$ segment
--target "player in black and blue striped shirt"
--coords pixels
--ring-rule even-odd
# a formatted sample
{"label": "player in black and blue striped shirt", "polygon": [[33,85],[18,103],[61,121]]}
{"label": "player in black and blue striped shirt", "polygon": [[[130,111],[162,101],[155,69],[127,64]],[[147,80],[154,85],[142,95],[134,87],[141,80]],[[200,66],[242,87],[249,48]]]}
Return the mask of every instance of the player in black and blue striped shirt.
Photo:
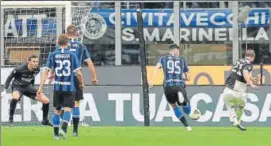
{"label": "player in black and blue striped shirt", "polygon": [[179,57],[179,47],[175,44],[169,46],[170,52],[170,54],[162,57],[159,60],[154,71],[153,76],[149,84],[151,86],[153,86],[153,81],[159,69],[163,69],[164,76],[164,80],[163,84],[164,90],[165,95],[168,102],[172,107],[177,118],[183,123],[186,128],[187,132],[192,130],[183,114],[178,106],[182,106],[183,110],[185,114],[190,115],[191,111],[191,108],[189,100],[187,96],[187,93],[185,89],[186,87],[185,80],[189,80],[188,75],[189,70],[186,62],[183,57]]}
{"label": "player in black and blue striped shirt", "polygon": [[[95,85],[98,84],[97,76],[96,75],[96,71],[93,63],[90,57],[90,55],[85,45],[84,45],[78,41],[78,34],[77,29],[74,25],[70,25],[67,27],[67,31],[66,33],[69,38],[69,51],[75,53],[79,60],[79,63],[82,64],[86,63],[88,67],[91,74],[92,79],[92,83]],[[74,106],[72,111],[73,129],[73,136],[78,136],[78,127],[80,119],[80,111],[79,104],[81,99],[82,101],[83,97],[83,90],[79,87],[79,83],[76,77],[75,80],[75,88],[76,86],[75,101]],[[54,72],[51,72],[51,76],[53,73]]]}
{"label": "player in black and blue striped shirt", "polygon": [[[43,85],[45,82],[50,71],[54,71],[54,99],[53,103],[56,110],[53,120],[55,139],[59,139],[59,135],[60,136],[65,139],[66,137],[67,127],[70,120],[71,114],[72,109],[74,105],[75,93],[76,89],[74,81],[76,77],[78,78],[80,88],[83,88],[83,78],[82,73],[80,69],[81,67],[78,59],[76,55],[68,50],[68,35],[60,35],[58,39],[59,49],[49,55],[45,68],[46,68],[42,75],[41,80],[40,86],[37,94],[41,94]],[[61,108],[64,107],[63,121],[61,130],[59,131]],[[77,75],[75,77],[75,72]]]}
{"label": "player in black and blue striped shirt", "polygon": [[[66,34],[68,35],[69,39],[69,47],[71,52],[75,53],[79,60],[79,63],[82,64],[87,64],[90,72],[92,76],[92,83],[96,85],[98,82],[94,65],[90,57],[90,55],[85,45],[84,45],[78,41],[78,33],[77,29],[74,25],[70,25],[67,27],[67,31]],[[83,99],[83,91],[79,86],[77,78],[75,78],[76,92],[75,98],[75,102],[72,114],[73,118],[72,117],[73,123],[73,136],[78,136],[78,127],[80,119],[80,114],[79,101]]]}

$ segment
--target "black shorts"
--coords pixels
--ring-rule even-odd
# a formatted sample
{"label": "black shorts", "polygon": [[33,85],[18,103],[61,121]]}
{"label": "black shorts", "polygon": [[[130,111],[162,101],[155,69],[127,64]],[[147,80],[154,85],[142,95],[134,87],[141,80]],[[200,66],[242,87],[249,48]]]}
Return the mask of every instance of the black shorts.
{"label": "black shorts", "polygon": [[[184,87],[180,86],[174,86],[172,87],[166,87],[165,86],[164,91],[167,101],[171,104],[173,104],[177,103],[178,105],[187,106],[185,105],[190,103],[190,102],[187,96],[187,93]],[[184,101],[182,104],[179,100],[179,94],[182,94],[184,99]]]}
{"label": "black shorts", "polygon": [[75,95],[75,101],[79,101],[83,99],[83,90],[84,89],[80,88],[79,83],[79,81],[77,77],[75,77],[75,86],[76,90]]}
{"label": "black shorts", "polygon": [[66,107],[73,108],[74,104],[74,97],[75,93],[71,92],[65,92],[59,91],[55,91],[53,97],[53,103],[54,107],[58,110],[61,110],[62,107]]}
{"label": "black shorts", "polygon": [[19,92],[20,96],[20,98],[24,95],[34,100],[36,99],[37,90],[34,86],[30,85],[25,87],[19,86],[13,86],[11,87],[12,91],[12,92],[17,91]]}

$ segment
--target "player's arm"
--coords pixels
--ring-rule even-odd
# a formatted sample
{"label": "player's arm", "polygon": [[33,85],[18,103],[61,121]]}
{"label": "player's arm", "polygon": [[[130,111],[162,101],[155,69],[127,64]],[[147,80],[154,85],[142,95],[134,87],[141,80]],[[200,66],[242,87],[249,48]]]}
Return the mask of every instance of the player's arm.
{"label": "player's arm", "polygon": [[253,78],[252,73],[250,73],[250,80],[251,78],[252,82],[254,82],[254,83],[259,81],[260,77],[258,76],[254,77]]}
{"label": "player's arm", "polygon": [[191,78],[189,69],[187,64],[185,60],[183,60],[184,64],[183,68],[184,66],[183,70],[182,79],[186,81],[189,81],[190,79]]}
{"label": "player's arm", "polygon": [[50,71],[49,74],[49,79],[52,78],[54,78],[54,71]]}
{"label": "player's arm", "polygon": [[77,77],[81,88],[83,88],[84,87],[83,76],[82,72],[79,68],[78,70],[76,70]]}
{"label": "player's arm", "polygon": [[49,82],[50,85],[51,83],[54,79],[54,71],[50,71],[48,76]]}
{"label": "player's arm", "polygon": [[187,73],[182,74],[182,79],[186,81],[189,81],[191,77],[190,74],[190,72],[185,72]]}
{"label": "player's arm", "polygon": [[89,61],[88,59],[87,64],[92,76],[92,80],[93,84],[97,84],[98,82],[97,78],[96,71],[95,67],[92,61],[90,59]]}
{"label": "player's arm", "polygon": [[40,84],[37,94],[38,97],[43,91],[43,86],[47,78],[50,71],[53,71],[54,68],[53,57],[52,55],[49,55],[47,59],[46,66],[45,64],[44,70],[41,77]]}
{"label": "player's arm", "polygon": [[257,86],[252,83],[254,82],[250,79],[252,79],[251,73],[252,67],[253,66],[247,65],[243,68],[243,72],[242,70],[245,81],[246,79],[247,84],[251,86],[253,88],[257,88]]}
{"label": "player's arm", "polygon": [[10,83],[15,76],[17,75],[20,70],[17,68],[15,68],[9,75],[6,80],[4,87],[4,89],[1,93],[1,97],[4,98],[2,97],[6,97],[7,93],[8,92],[6,92],[9,87]]}
{"label": "player's arm", "polygon": [[84,46],[83,45],[84,50],[83,48],[83,58],[85,63],[87,63],[89,71],[91,72],[92,79],[92,83],[94,84],[98,84],[97,76],[95,67],[90,57],[90,55],[86,47]]}
{"label": "player's arm", "polygon": [[81,71],[81,67],[78,59],[76,55],[73,55],[73,62],[75,69],[72,71],[74,72],[78,75],[77,76],[79,83],[80,87],[83,88],[84,86],[83,75]]}
{"label": "player's arm", "polygon": [[47,79],[48,75],[50,71],[48,68],[45,68],[45,69],[42,74],[40,82],[40,87],[43,87],[44,84]]}
{"label": "player's arm", "polygon": [[248,85],[252,86],[253,85],[253,81],[250,79],[252,78],[248,70],[243,70],[244,79],[245,79]]}
{"label": "player's arm", "polygon": [[10,84],[12,80],[16,75],[17,74],[18,74],[20,70],[17,68],[15,68],[9,75],[6,80],[4,87],[4,90],[7,90],[8,89]]}

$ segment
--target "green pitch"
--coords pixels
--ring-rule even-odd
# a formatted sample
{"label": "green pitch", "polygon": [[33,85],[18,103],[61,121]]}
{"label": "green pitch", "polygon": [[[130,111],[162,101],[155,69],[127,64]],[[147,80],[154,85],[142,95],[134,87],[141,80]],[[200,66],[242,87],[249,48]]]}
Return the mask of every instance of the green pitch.
{"label": "green pitch", "polygon": [[[80,137],[76,138],[72,137],[70,131],[68,133],[68,139],[64,141],[63,140],[55,141],[52,135],[53,129],[49,127],[4,127],[2,130],[2,145],[5,146],[271,146],[271,128],[263,127],[264,128],[247,127],[249,131],[242,132],[233,127],[224,128],[216,127],[208,128],[210,127],[193,127],[192,132],[186,132],[183,127],[80,127]],[[70,126],[68,130],[71,130]]]}

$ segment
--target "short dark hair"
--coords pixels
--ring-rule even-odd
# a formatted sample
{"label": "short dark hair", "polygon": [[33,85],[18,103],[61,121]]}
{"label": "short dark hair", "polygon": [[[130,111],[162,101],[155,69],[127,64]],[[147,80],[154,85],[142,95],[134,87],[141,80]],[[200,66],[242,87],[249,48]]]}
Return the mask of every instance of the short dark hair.
{"label": "short dark hair", "polygon": [[73,24],[69,25],[67,28],[67,30],[66,34],[69,35],[75,35],[77,32],[77,27],[76,29],[75,25],[71,25]]}
{"label": "short dark hair", "polygon": [[172,50],[173,49],[177,49],[175,48],[179,49],[178,45],[176,44],[171,44],[170,46],[169,44],[169,49]]}
{"label": "short dark hair", "polygon": [[38,58],[38,56],[34,54],[32,56],[31,54],[28,58],[28,61],[30,61],[35,58]]}
{"label": "short dark hair", "polygon": [[251,49],[250,49],[246,51],[245,56],[246,57],[255,57],[255,51]]}
{"label": "short dark hair", "polygon": [[58,38],[58,43],[60,46],[67,45],[69,40],[67,35],[63,34],[61,34]]}

